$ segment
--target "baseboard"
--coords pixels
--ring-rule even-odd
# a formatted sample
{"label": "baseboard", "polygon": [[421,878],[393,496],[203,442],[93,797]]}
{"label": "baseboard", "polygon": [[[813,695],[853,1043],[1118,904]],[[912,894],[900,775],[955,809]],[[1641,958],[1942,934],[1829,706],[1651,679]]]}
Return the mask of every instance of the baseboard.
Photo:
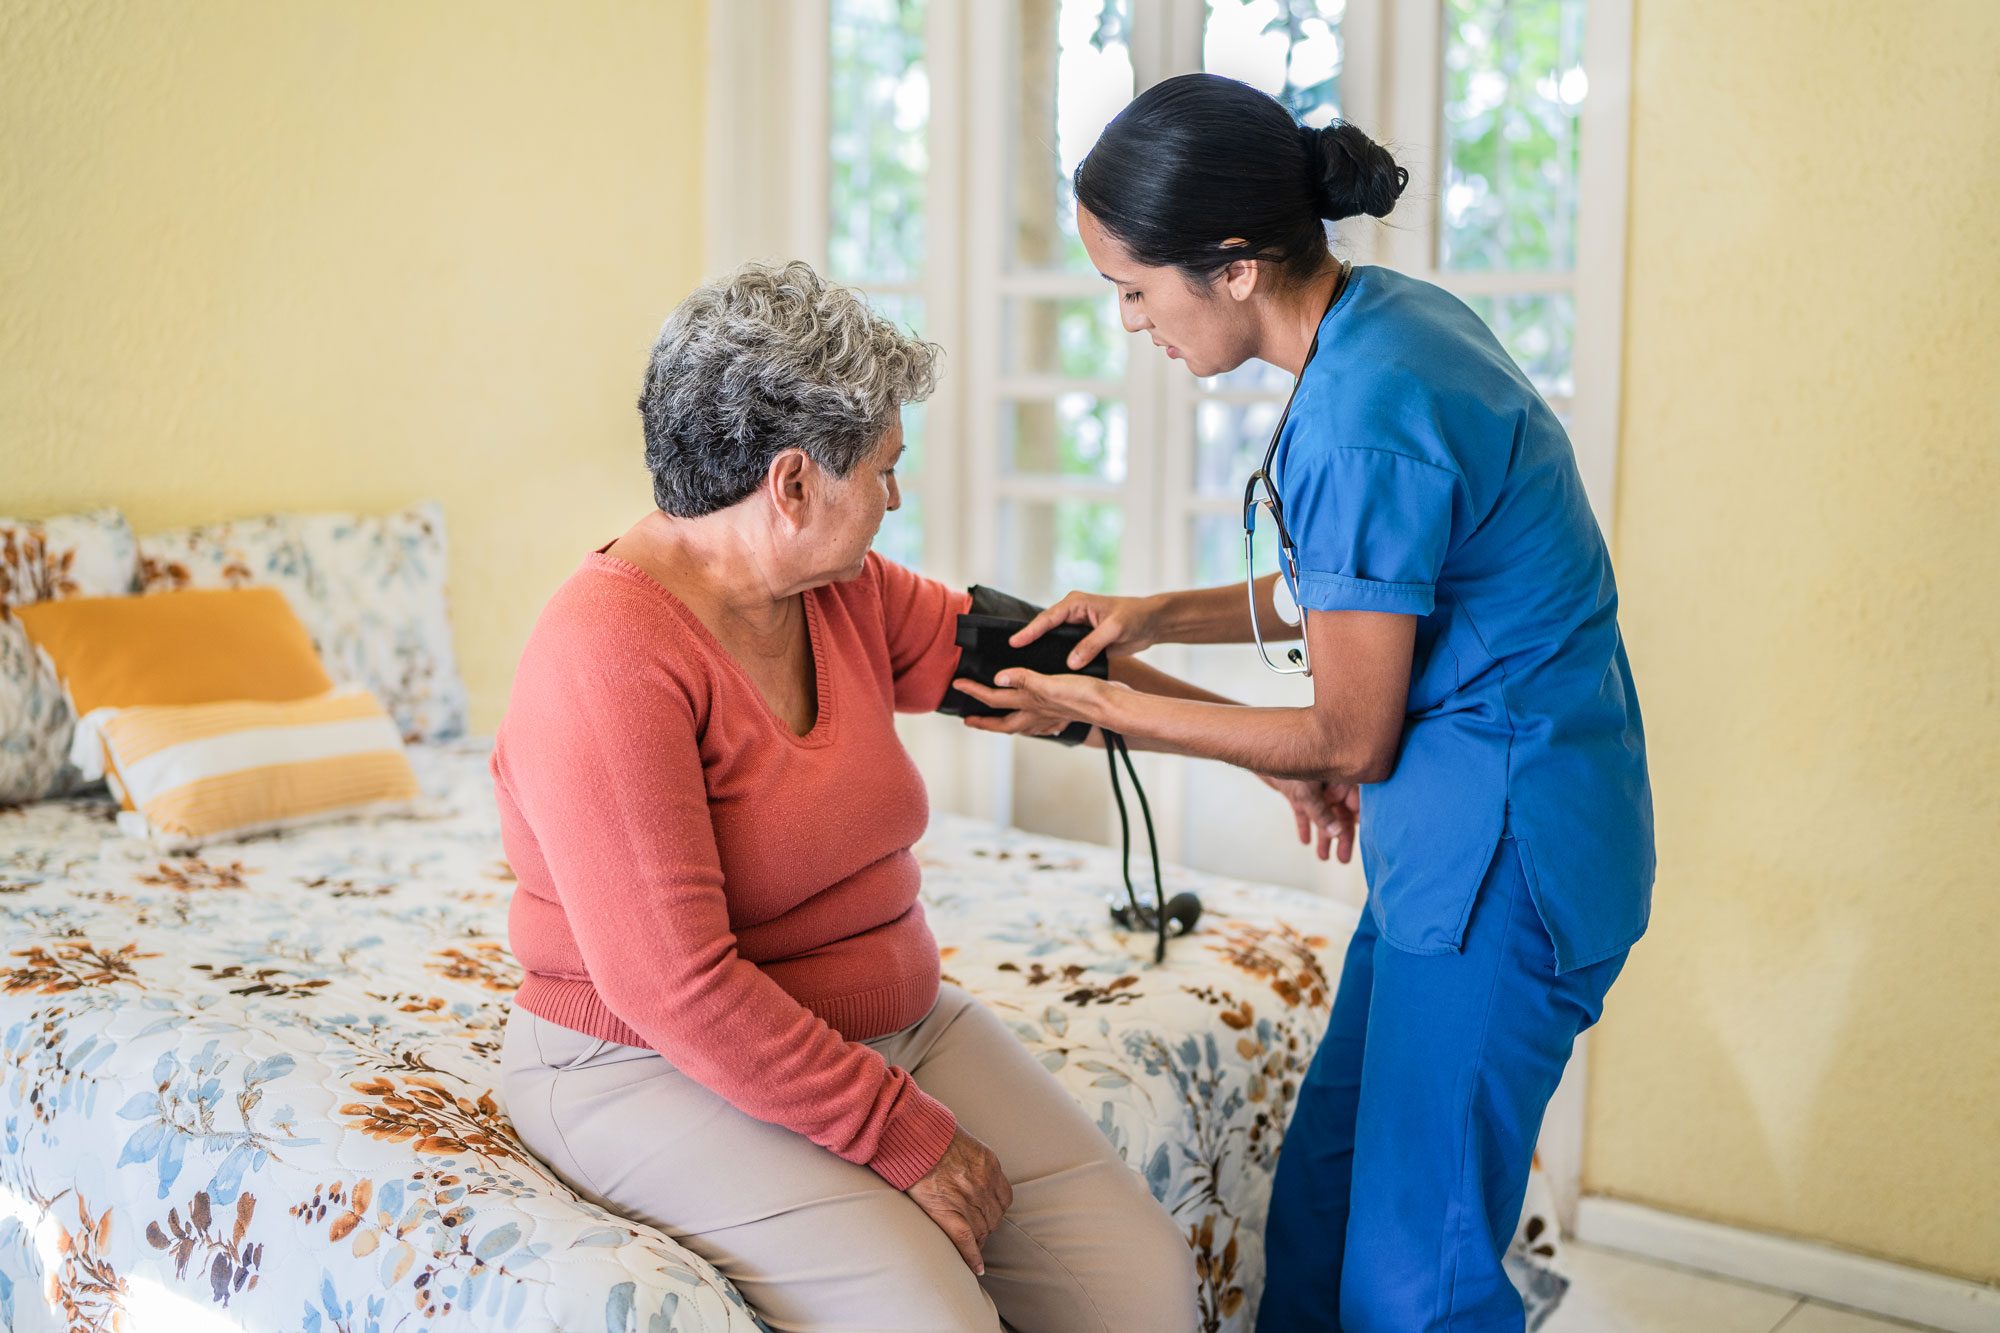
{"label": "baseboard", "polygon": [[1699,1220],[1616,1199],[1585,1196],[1578,1205],[1576,1237],[1579,1241],[1723,1277],[1793,1292],[1824,1302],[1957,1333],[1993,1333],[2000,1328],[2000,1289],[1815,1244]]}

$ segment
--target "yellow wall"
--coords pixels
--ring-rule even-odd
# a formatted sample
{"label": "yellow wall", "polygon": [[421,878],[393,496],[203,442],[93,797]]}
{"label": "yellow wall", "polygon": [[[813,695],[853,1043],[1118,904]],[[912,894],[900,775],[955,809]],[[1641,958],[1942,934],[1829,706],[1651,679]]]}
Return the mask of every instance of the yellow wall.
{"label": "yellow wall", "polygon": [[478,728],[496,724],[521,641],[545,597],[593,541],[614,535],[650,505],[634,402],[651,335],[699,274],[699,198],[704,9],[700,0],[559,4],[530,0],[124,3],[0,0],[0,514],[42,514],[112,502],[142,530],[275,509],[388,509],[425,496],[443,500],[452,537],[454,622]]}
{"label": "yellow wall", "polygon": [[1593,1050],[1588,1186],[1730,1223],[1800,1235],[1985,1280],[2000,1275],[2000,283],[2000,6],[1986,0],[1887,4],[1637,0],[1624,424],[1617,537],[1626,630],[1648,720],[1662,845],[1654,924],[1613,995]]}
{"label": "yellow wall", "polygon": [[[1986,1278],[2000,1277],[2000,671],[2000,404],[1995,401],[2000,221],[2000,7],[1987,0],[1893,4],[1638,0],[1625,430],[1618,535],[1628,634],[1650,721],[1663,851],[1655,924],[1613,996],[1594,1053],[1588,1184],[1596,1190]],[[632,400],[650,334],[699,273],[700,0],[553,5],[530,0],[75,5],[0,1],[0,513],[44,513],[114,502],[143,529],[276,508],[384,508],[439,496],[453,528],[455,621],[479,727],[495,723],[519,643],[550,586],[647,504]]]}

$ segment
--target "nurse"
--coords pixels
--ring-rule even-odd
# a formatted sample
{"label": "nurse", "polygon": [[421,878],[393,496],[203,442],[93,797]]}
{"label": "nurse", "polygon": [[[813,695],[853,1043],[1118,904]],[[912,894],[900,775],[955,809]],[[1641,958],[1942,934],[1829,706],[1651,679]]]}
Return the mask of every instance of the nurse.
{"label": "nurse", "polygon": [[1060,622],[1093,625],[1071,663],[1160,643],[1252,642],[1274,670],[1311,675],[1311,707],[1242,707],[1146,694],[1090,677],[1007,671],[981,698],[1103,725],[1139,742],[1298,781],[1322,847],[1358,813],[1370,902],[1345,956],[1329,1030],[1305,1078],[1277,1169],[1267,1231],[1267,1282],[1257,1328],[1268,1331],[1522,1330],[1524,1309],[1501,1264],[1520,1212],[1539,1126],[1577,1035],[1590,1026],[1648,918],[1655,852],[1642,722],[1617,621],[1614,576],[1562,425],[1487,327],[1444,290],[1381,267],[1347,267],[1330,253],[1324,220],[1389,214],[1408,177],[1387,152],[1349,124],[1303,128],[1271,97],[1230,79],[1195,73],[1156,84],[1115,118],[1076,172],[1079,229],[1098,270],[1115,285],[1124,323],[1204,377],[1259,359],[1296,376],[1292,403],[1246,496],[1246,520],[1283,550],[1278,573],[1241,585],[1128,599],[1073,591],[1016,636],[1024,644]]}

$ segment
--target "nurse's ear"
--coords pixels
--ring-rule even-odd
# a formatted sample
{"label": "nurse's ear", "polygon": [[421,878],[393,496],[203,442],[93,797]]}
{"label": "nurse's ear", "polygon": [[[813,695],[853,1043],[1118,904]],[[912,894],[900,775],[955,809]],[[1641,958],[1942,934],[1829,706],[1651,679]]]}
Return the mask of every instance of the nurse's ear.
{"label": "nurse's ear", "polygon": [[[1256,260],[1244,259],[1233,262],[1218,272],[1219,286],[1229,297],[1240,302],[1250,299],[1256,289],[1260,275],[1261,264]],[[1241,246],[1248,244],[1241,238],[1228,238],[1222,244],[1225,248]]]}

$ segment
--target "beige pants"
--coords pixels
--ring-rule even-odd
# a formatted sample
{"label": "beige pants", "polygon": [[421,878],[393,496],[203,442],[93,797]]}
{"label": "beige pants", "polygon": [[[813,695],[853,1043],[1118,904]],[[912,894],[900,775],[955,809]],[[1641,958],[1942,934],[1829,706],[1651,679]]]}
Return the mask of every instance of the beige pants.
{"label": "beige pants", "polygon": [[1014,1189],[1013,1207],[983,1247],[987,1274],[976,1278],[929,1215],[867,1168],[847,1163],[793,1132],[747,1116],[649,1050],[600,1041],[514,1009],[502,1050],[507,1108],[525,1144],[578,1193],[623,1216],[656,1226],[717,1266],[774,1330],[1022,1330],[1026,1333],[1177,1333],[1196,1327],[1196,1281],[1190,1249],[1179,1229],[1086,1115],[990,1011],[959,989],[945,986],[932,1013],[913,1027],[867,1043],[954,1111],[962,1128],[994,1151]]}

